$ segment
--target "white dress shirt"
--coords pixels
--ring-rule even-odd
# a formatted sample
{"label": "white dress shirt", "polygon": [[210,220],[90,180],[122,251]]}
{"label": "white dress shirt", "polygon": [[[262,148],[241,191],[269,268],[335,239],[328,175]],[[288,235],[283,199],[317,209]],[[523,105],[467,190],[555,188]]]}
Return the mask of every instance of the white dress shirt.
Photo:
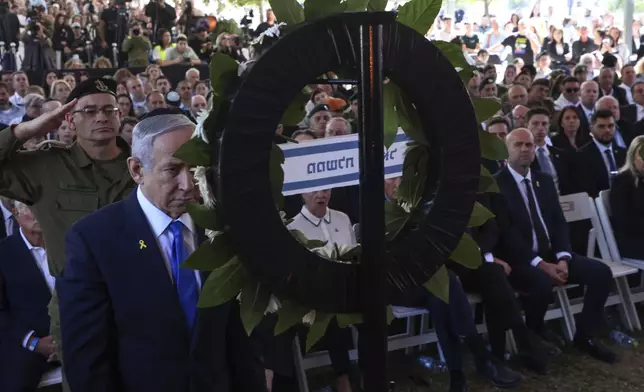
{"label": "white dress shirt", "polygon": [[614,154],[612,148],[612,143],[607,146],[599,142],[593,138],[593,141],[599,150],[605,165],[608,174],[609,180],[611,176],[611,171],[610,164],[605,151],[609,151],[615,163],[615,165],[617,165]]}
{"label": "white dress shirt", "polygon": [[350,219],[347,215],[341,212],[327,208],[325,215],[321,218],[315,217],[304,205],[300,212],[287,227],[290,229],[300,230],[309,240],[317,240],[324,241],[330,244],[333,243],[340,245],[355,245],[357,243]]}
{"label": "white dress shirt", "polygon": [[6,236],[8,237],[12,235],[14,227],[13,228],[14,221],[11,219],[13,215],[12,214],[9,210],[7,210],[5,206],[0,202],[0,209],[2,212],[3,223],[6,231]]}
{"label": "white dress shirt", "polygon": [[594,112],[594,109],[588,109],[582,104],[580,104],[579,107],[582,108],[583,111],[586,116],[587,119],[589,124],[592,122],[591,118]]}
{"label": "white dress shirt", "polygon": [[[38,268],[41,272],[50,292],[54,292],[53,291],[55,284],[55,278],[50,274],[49,269],[47,256],[46,252],[44,248],[40,247],[33,246],[29,240],[25,236],[21,228],[19,230],[22,238],[26,246],[33,258]],[[27,344],[32,336],[34,335],[35,331],[31,330],[25,337],[22,342],[22,346],[27,349]]]}
{"label": "white dress shirt", "polygon": [[564,108],[568,106],[578,106],[580,102],[574,103],[573,103],[566,99],[563,94],[561,94],[554,103],[555,105],[555,110],[560,111]]}
{"label": "white dress shirt", "polygon": [[[531,220],[533,219],[530,215],[528,196],[526,186],[523,182],[526,178],[530,181],[529,185],[534,196],[538,216],[549,240],[550,238],[547,227],[543,218],[537,195],[534,189],[535,184],[532,182],[531,173],[530,169],[525,177],[520,174],[510,167],[508,168],[513,177],[522,196],[527,213]],[[533,242],[532,249],[534,252],[538,252],[538,245],[536,232],[534,229],[534,224],[532,224],[532,232]],[[563,257],[572,258],[571,254],[565,251],[556,253],[557,261]],[[531,265],[535,267],[543,260],[539,255],[531,261]],[[536,186],[539,187],[538,181]]]}
{"label": "white dress shirt", "polygon": [[24,106],[24,97],[20,96],[17,91],[9,98],[9,100],[13,105],[20,106]]}
{"label": "white dress shirt", "polygon": [[622,83],[619,87],[623,88],[625,90],[628,103],[630,104],[634,104],[635,103],[632,96],[631,87],[627,86],[626,84]]}
{"label": "white dress shirt", "polygon": [[642,121],[644,118],[644,106],[640,105],[641,104],[636,104],[637,113],[636,118],[636,122]]}
{"label": "white dress shirt", "polygon": [[[139,186],[137,189],[137,199],[154,235],[164,260],[165,265],[171,280],[173,280],[171,261],[173,236],[169,227],[174,220],[150,202],[143,193]],[[183,227],[182,231],[184,242],[184,247],[190,255],[196,248],[197,237],[194,223],[188,213],[185,213],[177,219],[183,223]],[[198,287],[201,288],[201,278],[198,270],[194,272],[197,279]]]}

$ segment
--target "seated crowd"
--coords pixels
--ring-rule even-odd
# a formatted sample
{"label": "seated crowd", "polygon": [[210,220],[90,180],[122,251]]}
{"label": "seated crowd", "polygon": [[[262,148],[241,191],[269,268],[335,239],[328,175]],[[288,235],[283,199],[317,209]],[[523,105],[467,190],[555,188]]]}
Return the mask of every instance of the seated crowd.
{"label": "seated crowd", "polygon": [[[174,89],[159,67],[151,64],[144,74],[134,76],[126,69],[118,70],[112,79],[59,80],[56,73],[46,74],[48,90],[30,84],[25,72],[5,75],[0,89],[0,187],[2,217],[0,255],[0,391],[35,391],[43,373],[63,363],[65,389],[75,391],[298,391],[291,348],[294,335],[307,336],[299,327],[274,337],[268,316],[249,338],[240,323],[239,306],[234,299],[218,307],[197,310],[197,294],[208,275],[180,269],[179,265],[204,237],[187,213],[185,205],[199,198],[190,167],[172,155],[195,131],[194,119],[208,108],[209,84],[192,68]],[[644,257],[644,245],[637,240],[644,212],[639,206],[640,182],[644,175],[644,81],[638,80],[629,64],[618,71],[608,60],[594,81],[581,66],[556,85],[553,76],[538,78],[533,66],[507,67],[503,85],[498,85],[495,66],[478,70],[467,86],[470,96],[500,100],[502,110],[480,126],[506,142],[508,160],[482,162],[495,177],[501,193],[480,195],[479,202],[491,209],[495,216],[470,232],[481,250],[481,265],[474,271],[449,262],[449,304],[420,286],[408,303],[428,309],[450,373],[450,391],[467,391],[461,341],[473,355],[477,373],[499,388],[519,386],[522,376],[505,362],[507,330],[516,337],[522,367],[545,376],[565,343],[544,319],[553,298],[553,287],[577,284],[587,287],[573,344],[584,353],[612,365],[620,358],[602,341],[608,333],[603,310],[614,282],[608,265],[585,256],[589,226],[566,224],[558,196],[583,192],[595,197],[609,188],[617,241],[625,257]],[[293,220],[288,227],[302,231],[307,237],[341,245],[359,243],[353,224],[359,223],[357,186],[350,186],[286,197],[285,211]],[[358,96],[337,85],[312,85],[306,116],[295,130],[281,126],[275,131],[303,144],[318,139],[344,136],[357,132]],[[321,343],[330,352],[338,392],[351,391],[348,330],[332,322]],[[479,333],[465,292],[481,294],[489,347]],[[385,179],[383,200],[395,202],[401,178]],[[624,101],[625,90],[628,86],[633,102]]]}

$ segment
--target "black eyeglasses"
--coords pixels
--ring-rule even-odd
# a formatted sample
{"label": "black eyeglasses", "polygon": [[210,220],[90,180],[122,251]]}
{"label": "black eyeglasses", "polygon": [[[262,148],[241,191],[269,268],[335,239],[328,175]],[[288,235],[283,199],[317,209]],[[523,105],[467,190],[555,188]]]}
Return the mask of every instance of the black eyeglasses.
{"label": "black eyeglasses", "polygon": [[578,88],[566,88],[566,92],[570,94],[571,93],[577,93],[581,90]]}
{"label": "black eyeglasses", "polygon": [[111,106],[107,106],[100,108],[93,106],[89,106],[72,112],[73,114],[78,113],[82,113],[89,117],[93,117],[97,115],[99,111],[103,113],[106,117],[113,117],[121,110],[117,107]]}

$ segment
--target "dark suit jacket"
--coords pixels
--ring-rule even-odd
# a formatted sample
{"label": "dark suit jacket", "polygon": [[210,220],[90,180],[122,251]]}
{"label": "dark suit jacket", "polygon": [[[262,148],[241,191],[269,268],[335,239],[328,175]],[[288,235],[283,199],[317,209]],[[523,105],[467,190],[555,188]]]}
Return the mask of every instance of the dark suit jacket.
{"label": "dark suit jacket", "polygon": [[[241,324],[237,302],[232,300],[218,307],[199,310],[193,340],[189,335],[178,297],[153,234],[136,197],[135,191],[127,199],[101,209],[77,222],[69,231],[66,239],[67,261],[64,273],[57,279],[66,375],[71,389],[75,391],[136,392],[266,391],[262,364],[255,355]],[[147,246],[142,249],[139,241],[143,241]]]}
{"label": "dark suit jacket", "polygon": [[627,147],[629,146],[635,137],[640,136],[635,132],[637,131],[636,127],[632,124],[622,119],[616,122],[616,130],[618,130],[624,140]]}
{"label": "dark suit jacket", "polygon": [[[589,174],[586,178],[587,185],[586,190],[591,197],[596,198],[600,191],[610,189],[609,174],[606,168],[602,154],[592,140],[580,149],[580,153],[582,156],[586,172]],[[613,153],[616,165],[618,169],[625,164],[626,150],[616,146],[613,141]]]}
{"label": "dark suit jacket", "polygon": [[577,133],[581,132],[583,136],[584,135],[590,135],[590,123],[583,109],[579,106],[578,105],[577,110],[578,116],[580,120],[580,127]]}
{"label": "dark suit jacket", "polygon": [[[506,167],[497,173],[496,178],[501,194],[495,196],[496,200],[493,204],[493,210],[502,227],[507,228],[503,232],[504,241],[511,244],[516,253],[510,256],[506,261],[516,263],[528,263],[533,259],[538,256],[536,252],[532,251],[533,245],[532,225],[528,209],[517,185],[508,168]],[[570,243],[568,227],[559,203],[559,198],[553,181],[550,176],[537,171],[531,171],[532,183],[535,194],[536,202],[539,206],[550,240],[552,253],[567,252],[572,253]]]}
{"label": "dark suit jacket", "polygon": [[0,243],[0,358],[3,358],[0,367],[0,373],[5,373],[2,378],[4,385],[24,385],[25,372],[29,373],[31,378],[27,384],[37,385],[43,372],[48,368],[45,358],[22,347],[22,342],[29,332],[33,330],[36,337],[49,336],[50,320],[47,307],[51,298],[51,294],[43,275],[25,244],[16,226],[16,233]]}
{"label": "dark suit jacket", "polygon": [[620,119],[629,123],[633,124],[637,122],[637,108],[635,104],[628,104],[630,105],[620,106]]}
{"label": "dark suit jacket", "polygon": [[[644,35],[642,35],[638,37],[637,36],[633,36],[632,48],[632,52],[633,54],[637,54],[637,58],[638,60],[643,57],[644,57]],[[635,45],[635,39],[639,40],[640,44],[639,49],[637,49]]]}
{"label": "dark suit jacket", "polygon": [[[562,132],[558,132],[553,135],[550,138],[554,147],[569,153],[574,153],[578,151],[570,142],[567,136]],[[586,133],[580,128],[575,136],[575,143],[577,147],[581,147],[591,140],[589,133]]]}
{"label": "dark suit jacket", "polygon": [[629,258],[644,259],[644,244],[642,241],[642,233],[644,233],[644,184],[641,177],[636,187],[634,178],[630,171],[625,171],[618,174],[613,180],[610,195],[610,203],[612,215],[612,225],[621,256]]}
{"label": "dark suit jacket", "polygon": [[[616,85],[614,85],[612,89],[612,96],[618,101],[620,106],[624,106],[629,105],[629,102],[627,98],[627,94],[625,90],[622,88]],[[599,98],[603,97],[605,95],[601,87],[599,90]]]}
{"label": "dark suit jacket", "polygon": [[[572,194],[584,191],[583,170],[580,169],[577,158],[576,153],[570,153],[556,147],[550,146],[548,148],[550,154],[550,158],[553,163],[557,173],[559,190],[560,194],[563,195]],[[541,171],[539,163],[537,159],[535,159],[531,167],[532,171]]]}

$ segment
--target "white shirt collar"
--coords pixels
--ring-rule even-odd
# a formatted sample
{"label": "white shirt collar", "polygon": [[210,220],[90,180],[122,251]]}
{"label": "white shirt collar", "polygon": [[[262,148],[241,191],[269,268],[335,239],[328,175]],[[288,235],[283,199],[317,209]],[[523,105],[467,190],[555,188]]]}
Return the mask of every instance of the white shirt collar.
{"label": "white shirt collar", "polygon": [[528,172],[525,177],[516,171],[509,165],[507,166],[515,181],[519,186],[523,185],[523,183],[524,179],[528,179],[531,183],[532,182],[530,169],[529,168]]}
{"label": "white shirt collar", "polygon": [[20,228],[19,231],[22,238],[26,246],[30,252],[34,249],[43,249],[45,248],[35,246],[31,244],[31,243],[26,237],[23,232],[22,228]]}
{"label": "white shirt collar", "polygon": [[609,146],[603,144],[599,142],[595,139],[593,137],[593,141],[602,154],[604,154],[606,150],[611,151],[612,151],[611,146],[612,148],[612,144],[607,145]]}
{"label": "white shirt collar", "polygon": [[11,218],[12,217],[12,213],[0,202],[0,210],[2,211],[3,221],[5,221]]}
{"label": "white shirt collar", "polygon": [[636,103],[636,107],[638,112],[644,112],[644,106],[641,105]]}
{"label": "white shirt collar", "polygon": [[582,104],[579,105],[582,109],[585,113],[587,117],[590,117],[591,114],[594,113],[594,108],[590,109],[588,109]]}
{"label": "white shirt collar", "polygon": [[303,206],[300,213],[302,214],[305,219],[306,219],[315,226],[319,226],[322,220],[323,219],[328,225],[331,221],[329,209],[327,206],[327,208],[324,217],[322,218],[319,218],[311,213],[306,207],[307,206]]}
{"label": "white shirt collar", "polygon": [[[156,238],[162,235],[173,221],[173,219],[150,202],[143,193],[140,186],[137,189],[137,199],[149,223]],[[185,213],[177,219],[182,222],[186,228],[188,228],[194,235],[195,231],[195,227],[193,222],[188,213]]]}

